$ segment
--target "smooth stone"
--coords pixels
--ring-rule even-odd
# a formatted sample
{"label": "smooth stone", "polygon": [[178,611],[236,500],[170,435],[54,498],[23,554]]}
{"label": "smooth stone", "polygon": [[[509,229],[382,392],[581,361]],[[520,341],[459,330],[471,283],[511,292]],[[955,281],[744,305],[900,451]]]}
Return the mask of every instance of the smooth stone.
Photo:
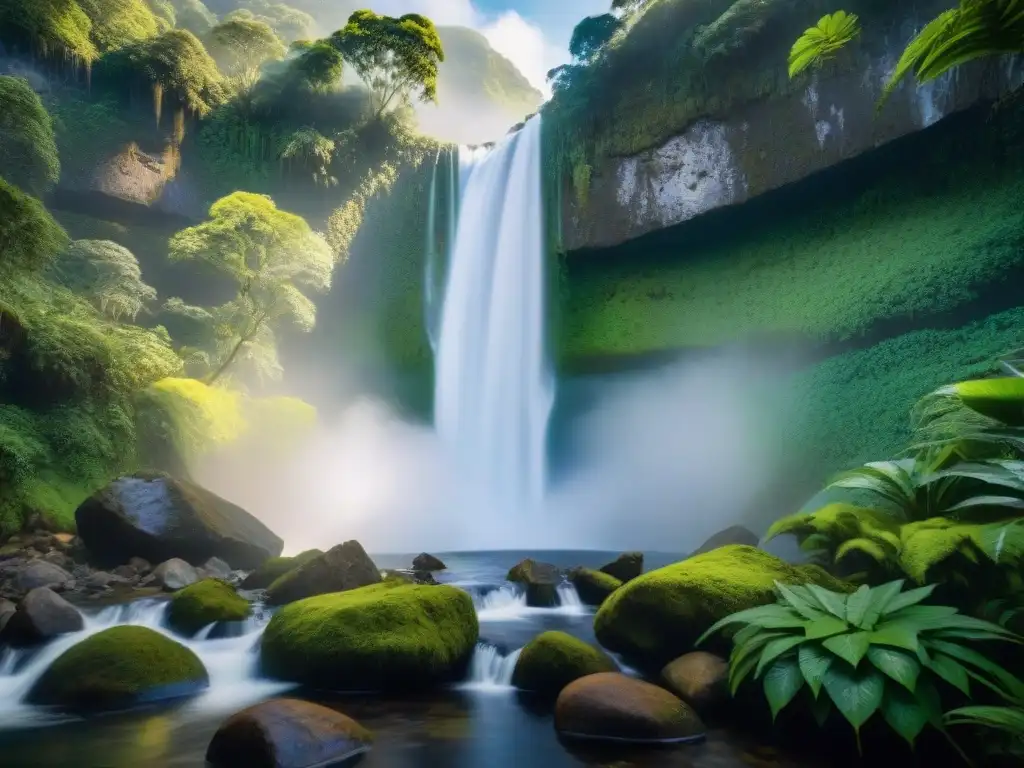
{"label": "smooth stone", "polygon": [[604,600],[622,586],[622,582],[613,576],[603,572],[581,567],[576,567],[569,572],[568,578],[575,588],[582,602],[591,606],[599,606],[603,604]]}
{"label": "smooth stone", "polygon": [[26,593],[32,590],[39,588],[63,589],[72,579],[71,574],[59,566],[44,560],[34,560],[20,569],[15,576],[15,586]]}
{"label": "smooth stone", "polygon": [[206,754],[207,761],[217,768],[306,768],[339,764],[362,754],[370,749],[373,738],[371,733],[354,720],[336,711],[314,703],[295,699],[275,699],[258,704],[233,715],[219,727],[209,745]]}
{"label": "smooth stone", "polygon": [[101,590],[118,585],[126,585],[131,584],[129,580],[122,576],[102,571],[96,571],[85,579],[82,585],[86,590]]}
{"label": "smooth stone", "polygon": [[77,609],[60,596],[47,587],[40,587],[30,591],[18,605],[17,610],[8,618],[0,640],[15,647],[22,647],[40,644],[60,635],[80,631],[84,628],[84,619]]}
{"label": "smooth stone", "polygon": [[525,585],[526,590],[527,604],[532,607],[549,607],[558,605],[557,587],[562,581],[561,570],[556,566],[551,564],[538,562],[531,559],[526,559],[514,566],[507,574],[508,581]]}
{"label": "smooth stone", "polygon": [[143,558],[137,557],[131,557],[128,562],[127,565],[134,569],[139,575],[144,575],[152,571],[153,567],[149,561]]}
{"label": "smooth stone", "polygon": [[200,578],[196,569],[184,560],[174,558],[158,565],[152,574],[156,584],[169,591],[175,591],[196,583]]}
{"label": "smooth stone", "polygon": [[555,728],[562,736],[593,740],[647,743],[689,742],[702,739],[705,734],[704,724],[690,707],[671,693],[657,686],[616,673],[598,673],[579,678],[565,687],[559,695],[555,707]]}
{"label": "smooth stone", "polygon": [[728,685],[729,665],[726,660],[714,654],[701,651],[686,654],[666,665],[661,673],[661,678],[666,687],[701,714],[712,712],[722,707],[731,699]]}
{"label": "smooth stone", "polygon": [[232,573],[232,569],[230,565],[220,558],[214,557],[210,557],[201,567],[208,575],[219,578],[226,579],[230,577]]}
{"label": "smooth stone", "polygon": [[267,602],[271,605],[281,605],[317,595],[342,592],[382,582],[381,572],[367,554],[359,542],[353,540],[341,544],[288,572],[276,580],[267,590]]}
{"label": "smooth stone", "polygon": [[628,552],[622,554],[615,560],[603,566],[598,570],[612,576],[620,581],[624,583],[640,576],[643,572],[644,555],[639,552]]}
{"label": "smooth stone", "polygon": [[447,566],[438,558],[428,553],[422,553],[414,558],[412,565],[412,571],[435,571],[446,570]]}

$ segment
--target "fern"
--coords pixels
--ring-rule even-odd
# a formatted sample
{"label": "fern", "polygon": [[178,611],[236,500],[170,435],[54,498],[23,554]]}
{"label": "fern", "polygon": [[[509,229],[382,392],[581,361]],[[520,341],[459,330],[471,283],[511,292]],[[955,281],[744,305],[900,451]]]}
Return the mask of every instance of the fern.
{"label": "fern", "polygon": [[819,66],[836,55],[838,51],[850,43],[859,35],[861,30],[858,16],[841,10],[832,14],[823,16],[815,26],[809,28],[796,40],[789,54],[789,75],[792,79],[812,66]]}

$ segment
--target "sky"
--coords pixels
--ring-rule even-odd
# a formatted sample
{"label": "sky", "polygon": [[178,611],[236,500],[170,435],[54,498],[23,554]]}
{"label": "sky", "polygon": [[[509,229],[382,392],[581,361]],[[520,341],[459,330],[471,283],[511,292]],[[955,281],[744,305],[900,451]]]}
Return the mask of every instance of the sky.
{"label": "sky", "polygon": [[546,95],[550,93],[545,76],[550,69],[569,60],[568,47],[573,28],[583,17],[608,12],[612,0],[374,0],[370,6],[377,12],[394,16],[414,12],[426,15],[439,25],[459,25],[471,27],[483,33],[497,51],[511,60],[535,87]]}

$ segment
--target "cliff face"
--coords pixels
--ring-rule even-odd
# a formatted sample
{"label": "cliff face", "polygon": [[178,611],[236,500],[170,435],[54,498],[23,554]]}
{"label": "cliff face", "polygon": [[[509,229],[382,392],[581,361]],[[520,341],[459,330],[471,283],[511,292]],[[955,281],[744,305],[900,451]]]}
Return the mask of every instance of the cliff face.
{"label": "cliff face", "polygon": [[[887,33],[864,38],[852,59],[785,86],[785,90],[700,118],[659,146],[631,156],[605,158],[595,161],[585,204],[566,194],[563,212],[566,245],[569,250],[606,247],[689,220],[708,211],[743,201],[797,180],[897,138],[931,125],[943,117],[985,99],[992,99],[1024,83],[1024,63],[1013,57],[965,66],[919,89],[913,81],[903,83],[880,111],[876,108],[883,86],[907,43],[928,19],[909,14],[906,6],[896,9]],[[773,55],[783,63],[792,40],[778,39]]]}

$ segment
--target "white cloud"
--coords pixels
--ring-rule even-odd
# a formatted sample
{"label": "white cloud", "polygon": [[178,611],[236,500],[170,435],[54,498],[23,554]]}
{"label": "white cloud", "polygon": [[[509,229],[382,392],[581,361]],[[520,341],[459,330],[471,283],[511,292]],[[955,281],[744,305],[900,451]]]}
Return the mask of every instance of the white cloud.
{"label": "white cloud", "polygon": [[568,60],[568,54],[563,48],[552,43],[545,35],[541,28],[529,22],[514,11],[506,11],[481,30],[495,50],[510,60],[531,83],[546,96],[550,96],[550,89],[546,81],[546,73],[554,67]]}

